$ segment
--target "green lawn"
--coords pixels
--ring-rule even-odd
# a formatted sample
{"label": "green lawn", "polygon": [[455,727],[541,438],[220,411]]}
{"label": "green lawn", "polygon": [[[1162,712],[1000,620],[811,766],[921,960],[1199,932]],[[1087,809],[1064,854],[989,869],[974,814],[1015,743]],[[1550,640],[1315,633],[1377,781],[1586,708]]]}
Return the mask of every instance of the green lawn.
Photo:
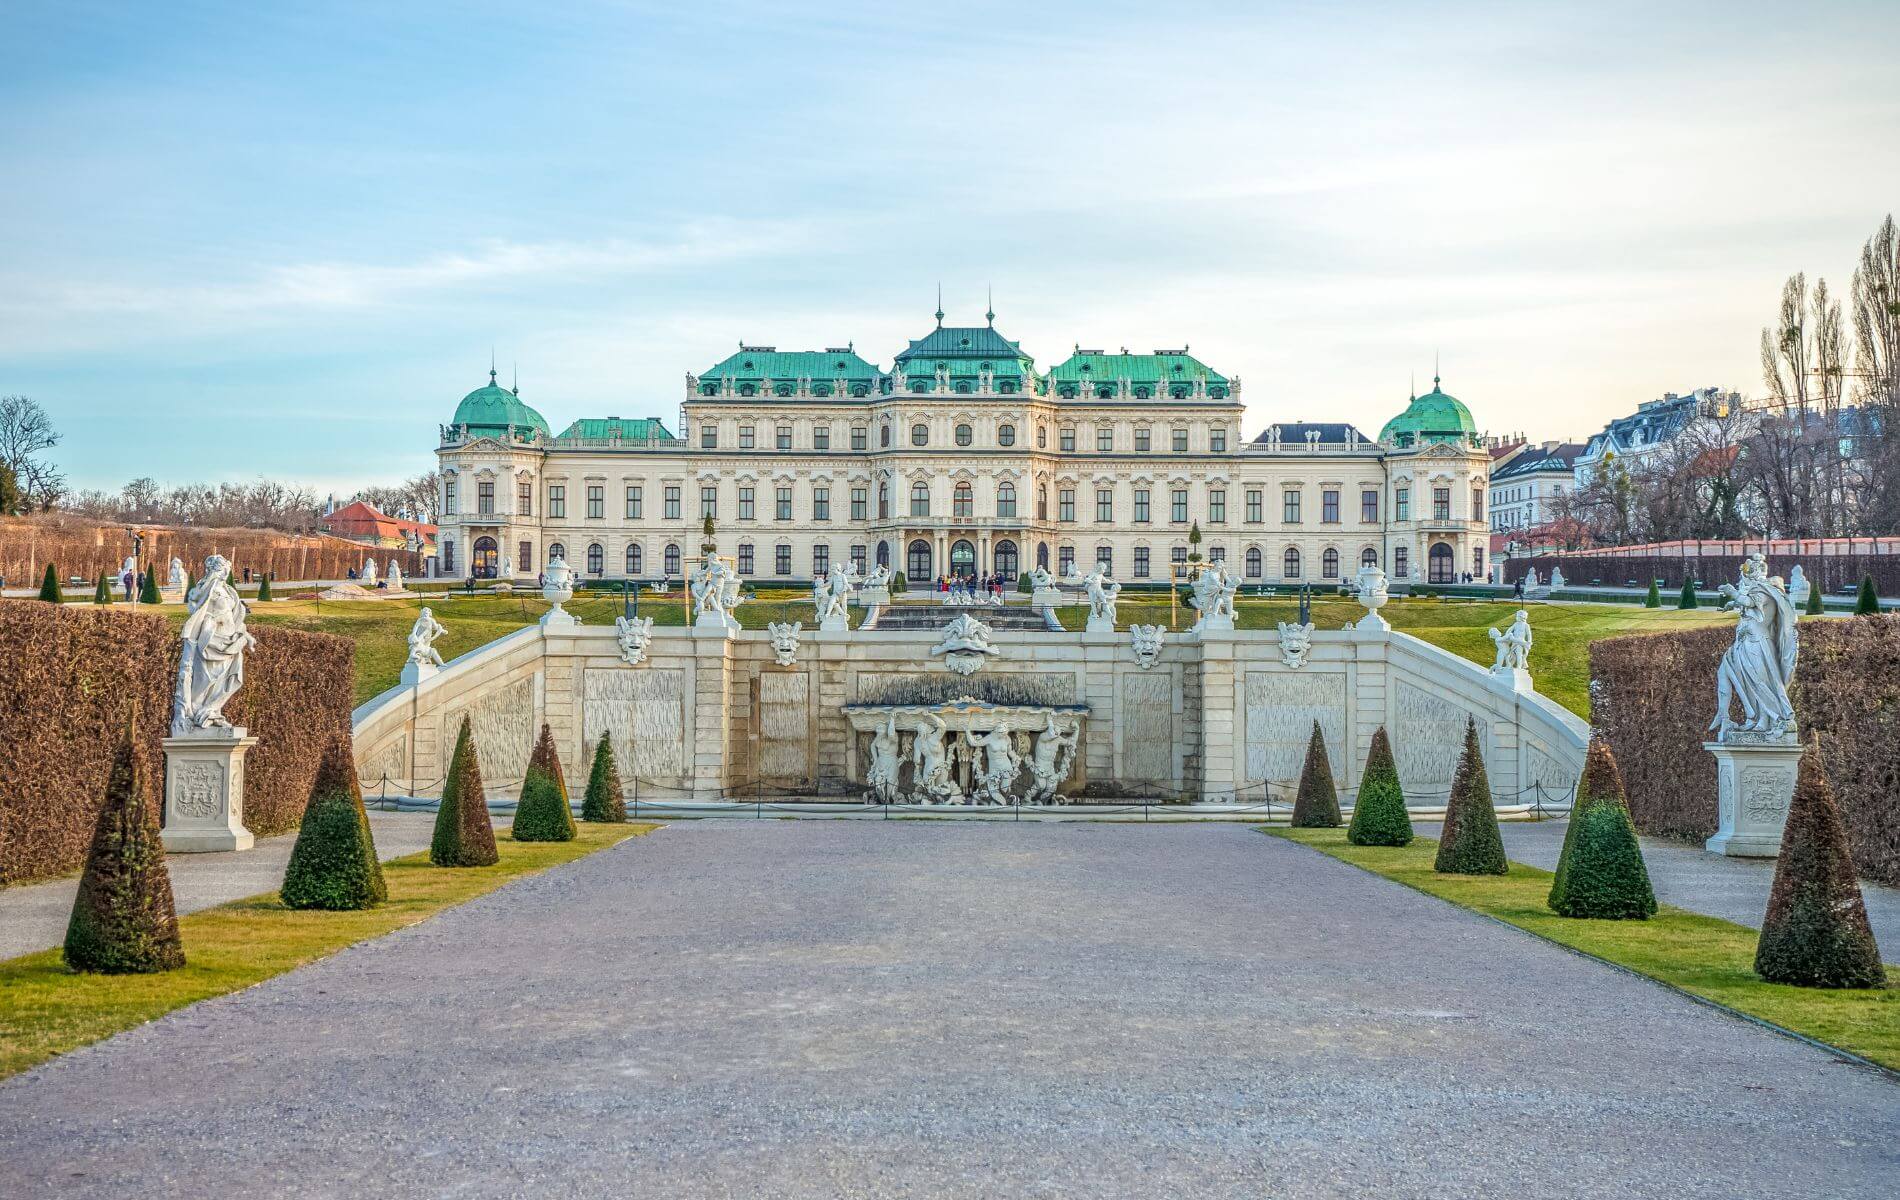
{"label": "green lawn", "polygon": [[1346,843],[1344,829],[1275,829],[1267,831],[1436,897],[1482,913],[1719,1004],[1900,1070],[1900,967],[1888,966],[1888,986],[1883,989],[1811,989],[1764,982],[1752,973],[1757,931],[1736,924],[1666,906],[1648,921],[1577,920],[1556,916],[1546,905],[1552,873],[1512,862],[1506,877],[1441,876],[1432,869],[1437,841],[1420,837],[1404,848],[1360,847]]}
{"label": "green lawn", "polygon": [[383,864],[391,898],[386,904],[361,912],[294,911],[284,907],[274,893],[233,902],[184,917],[180,925],[188,965],[177,971],[151,975],[107,976],[75,974],[65,969],[57,949],[0,962],[0,1080],[50,1058],[149,1021],[188,1004],[245,988],[361,941],[377,937],[488,892],[516,878],[564,863],[658,827],[651,825],[580,824],[576,841],[561,843],[522,843],[498,836],[499,863],[493,867],[457,869],[432,867],[425,852]]}

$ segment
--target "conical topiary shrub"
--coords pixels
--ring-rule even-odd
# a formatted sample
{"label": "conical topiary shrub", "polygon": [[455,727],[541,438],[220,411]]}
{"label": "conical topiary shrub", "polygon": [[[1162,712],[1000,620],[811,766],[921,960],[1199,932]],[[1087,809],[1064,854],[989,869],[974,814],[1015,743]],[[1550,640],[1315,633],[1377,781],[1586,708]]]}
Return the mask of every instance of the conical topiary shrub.
{"label": "conical topiary shrub", "polygon": [[558,757],[549,725],[544,723],[530,759],[510,834],[516,841],[566,841],[575,839],[576,831]]}
{"label": "conical topiary shrub", "polygon": [[1785,825],[1771,893],[1754,963],[1756,973],[1770,982],[1825,988],[1880,987],[1886,979],[1846,840],[1844,826],[1824,772],[1818,736],[1812,739],[1800,762],[1795,792]]}
{"label": "conical topiary shrub", "polygon": [[1658,579],[1652,578],[1643,605],[1648,608],[1661,608],[1661,597]]}
{"label": "conical topiary shrub", "polygon": [[97,605],[110,605],[112,601],[110,584],[104,571],[100,571],[96,582],[93,602]]}
{"label": "conical topiary shrub", "polygon": [[138,601],[142,604],[158,605],[162,602],[159,588],[157,584],[155,570],[148,570],[143,573],[139,586]]}
{"label": "conical topiary shrub", "polygon": [[1387,733],[1382,725],[1375,731],[1363,769],[1347,837],[1351,844],[1373,846],[1406,846],[1414,836]]}
{"label": "conical topiary shrub", "polygon": [[604,733],[599,740],[593,759],[583,803],[581,820],[591,822],[621,823],[626,821],[627,816],[620,778],[610,736]]}
{"label": "conical topiary shrub", "polygon": [[1463,750],[1454,778],[1434,867],[1437,872],[1470,875],[1505,874],[1508,869],[1474,720],[1468,716]]}
{"label": "conical topiary shrub", "polygon": [[63,603],[63,597],[60,586],[58,574],[55,564],[48,562],[44,573],[41,587],[37,597],[39,600],[57,604]]}
{"label": "conical topiary shrub", "polygon": [[320,763],[279,895],[289,908],[341,911],[367,909],[387,899],[388,893],[363,804],[348,737],[339,733],[332,738]]}
{"label": "conical topiary shrub", "polygon": [[1678,608],[1682,610],[1689,610],[1698,608],[1698,600],[1693,579],[1686,578],[1682,587],[1679,598]]}
{"label": "conical topiary shrub", "polygon": [[270,602],[273,598],[271,591],[271,577],[267,575],[261,579],[256,599],[260,602]]}
{"label": "conical topiary shrub", "polygon": [[1858,590],[1855,609],[1856,615],[1876,614],[1881,611],[1877,589],[1870,574],[1863,574]]}
{"label": "conical topiary shrub", "polygon": [[1607,919],[1644,919],[1656,912],[1657,906],[1614,756],[1602,738],[1592,738],[1548,902],[1552,910],[1565,917]]}
{"label": "conical topiary shrub", "polygon": [[464,717],[452,758],[435,824],[430,851],[431,863],[446,867],[476,867],[498,863],[498,852],[484,794],[478,759],[469,719]]}
{"label": "conical topiary shrub", "polygon": [[115,974],[155,973],[180,968],[185,962],[158,820],[145,795],[145,767],[134,741],[138,711],[134,704],[109,774],[104,803],[99,816],[64,941],[64,962],[75,971]]}
{"label": "conical topiary shrub", "polygon": [[1824,600],[1821,584],[1813,581],[1810,585],[1805,609],[1806,615],[1824,615]]}
{"label": "conical topiary shrub", "polygon": [[1291,826],[1334,828],[1342,823],[1338,794],[1331,771],[1329,759],[1319,723],[1314,720],[1291,820]]}

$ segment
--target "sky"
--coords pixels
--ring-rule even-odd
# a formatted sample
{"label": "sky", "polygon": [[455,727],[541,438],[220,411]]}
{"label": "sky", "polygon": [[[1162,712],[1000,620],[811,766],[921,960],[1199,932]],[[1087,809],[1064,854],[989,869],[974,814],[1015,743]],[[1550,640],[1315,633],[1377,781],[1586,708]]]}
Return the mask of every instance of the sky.
{"label": "sky", "polygon": [[660,416],[675,427],[687,372],[705,370],[743,342],[803,349],[851,343],[880,366],[931,327],[940,284],[949,323],[979,323],[992,288],[998,328],[1049,367],[1075,347],[1181,347],[1241,382],[1248,436],[1272,419],[1348,419],[1373,433],[1435,369],[1486,431],[1578,440],[1645,399],[1711,384],[1759,394],[1758,338],[1787,275],[1802,270],[1844,291],[1860,245],[1900,202],[1900,3],[1480,4],[646,3],[285,5],[7,0],[0,21],[0,392],[32,395],[64,433],[54,457],[77,487],[274,476],[339,494],[431,469],[438,427],[495,362],[558,430],[579,416]]}

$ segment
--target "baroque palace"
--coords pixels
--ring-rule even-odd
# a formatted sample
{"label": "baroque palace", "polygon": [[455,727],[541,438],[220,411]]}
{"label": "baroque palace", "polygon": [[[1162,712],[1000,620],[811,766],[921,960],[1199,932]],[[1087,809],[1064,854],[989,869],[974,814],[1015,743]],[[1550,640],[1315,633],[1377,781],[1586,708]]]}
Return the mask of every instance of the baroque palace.
{"label": "baroque palace", "polygon": [[1080,349],[1047,371],[993,326],[947,327],[939,310],[936,327],[900,352],[886,371],[847,347],[791,352],[750,344],[687,381],[677,436],[659,418],[580,418],[556,436],[541,414],[494,381],[466,395],[441,433],[440,574],[531,581],[557,552],[585,579],[678,579],[694,562],[708,516],[742,577],[793,584],[824,574],[837,558],[889,565],[915,583],[945,574],[1014,576],[1037,563],[1063,576],[1096,563],[1130,585],[1168,582],[1199,527],[1202,554],[1248,583],[1342,583],[1365,564],[1381,565],[1394,580],[1442,583],[1485,573],[1488,456],[1467,407],[1437,387],[1411,401],[1373,440],[1348,423],[1272,421],[1252,442],[1241,442],[1241,380],[1222,375],[1183,349],[1138,353]]}

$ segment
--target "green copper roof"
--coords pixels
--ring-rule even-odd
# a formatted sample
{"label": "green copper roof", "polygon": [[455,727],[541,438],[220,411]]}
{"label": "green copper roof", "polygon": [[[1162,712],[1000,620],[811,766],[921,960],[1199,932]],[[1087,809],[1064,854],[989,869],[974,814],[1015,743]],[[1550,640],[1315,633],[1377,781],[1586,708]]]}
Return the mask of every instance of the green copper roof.
{"label": "green copper roof", "polygon": [[1478,431],[1470,412],[1460,400],[1442,391],[1439,380],[1435,375],[1431,392],[1413,398],[1405,411],[1385,424],[1379,436],[1379,442],[1401,447],[1435,443],[1468,443],[1477,439]]}
{"label": "green copper roof", "polygon": [[650,439],[673,440],[673,436],[658,418],[627,419],[611,417],[579,419],[571,423],[559,436],[564,439],[644,441]]}
{"label": "green copper roof", "polygon": [[739,382],[779,381],[796,383],[799,379],[808,379],[815,383],[832,381],[841,378],[856,382],[874,380],[880,373],[878,368],[858,355],[851,347],[818,351],[779,352],[775,347],[743,346],[738,351],[702,373],[698,378],[707,382],[724,380],[729,377]]}
{"label": "green copper roof", "polygon": [[1149,394],[1181,388],[1192,389],[1198,380],[1205,380],[1210,394],[1218,398],[1228,395],[1230,380],[1184,351],[1160,351],[1150,354],[1116,353],[1078,350],[1066,360],[1050,369],[1049,382],[1060,394],[1066,386],[1078,390],[1089,386],[1114,385],[1126,379],[1138,396],[1144,388]]}
{"label": "green copper roof", "polygon": [[505,433],[511,426],[518,431],[535,430],[542,437],[547,437],[550,431],[548,423],[536,410],[521,401],[514,392],[499,387],[495,381],[496,372],[491,369],[489,384],[466,395],[456,409],[452,424],[467,426],[472,434]]}
{"label": "green copper roof", "polygon": [[899,362],[923,357],[951,359],[984,358],[1014,361],[1018,359],[1034,362],[1029,356],[1023,354],[1018,343],[1006,339],[992,327],[940,327],[921,338],[910,341],[908,348],[897,357]]}

